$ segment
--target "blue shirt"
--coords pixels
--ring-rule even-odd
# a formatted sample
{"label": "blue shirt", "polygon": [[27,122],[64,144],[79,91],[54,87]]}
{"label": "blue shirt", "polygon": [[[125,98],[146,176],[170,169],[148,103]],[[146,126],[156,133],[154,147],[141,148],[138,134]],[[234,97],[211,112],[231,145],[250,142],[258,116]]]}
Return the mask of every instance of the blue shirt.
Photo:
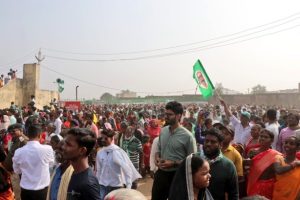
{"label": "blue shirt", "polygon": [[50,200],[57,200],[57,196],[61,180],[62,176],[62,171],[60,165],[56,170],[55,174],[52,181],[50,191]]}

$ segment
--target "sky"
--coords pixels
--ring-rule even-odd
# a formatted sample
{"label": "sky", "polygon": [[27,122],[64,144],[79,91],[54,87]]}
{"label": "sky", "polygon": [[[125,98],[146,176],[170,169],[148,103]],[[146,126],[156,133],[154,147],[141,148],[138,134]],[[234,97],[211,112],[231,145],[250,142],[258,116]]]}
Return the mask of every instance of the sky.
{"label": "sky", "polygon": [[40,49],[45,57],[41,64],[41,76],[40,85],[41,89],[57,90],[56,78],[62,78],[65,83],[65,89],[61,94],[61,99],[74,99],[77,84],[79,98],[92,99],[99,99],[103,93],[108,92],[114,95],[122,90],[128,89],[137,92],[137,96],[195,94],[196,84],[192,77],[192,68],[197,59],[200,59],[213,83],[220,83],[227,88],[245,93],[254,86],[258,84],[265,85],[268,91],[294,88],[298,88],[300,67],[300,1],[254,0],[181,0],[75,0],[28,0],[24,1],[10,0],[0,0],[0,73],[7,73],[10,68],[18,69],[18,76],[22,77],[22,64],[36,62],[34,57]]}

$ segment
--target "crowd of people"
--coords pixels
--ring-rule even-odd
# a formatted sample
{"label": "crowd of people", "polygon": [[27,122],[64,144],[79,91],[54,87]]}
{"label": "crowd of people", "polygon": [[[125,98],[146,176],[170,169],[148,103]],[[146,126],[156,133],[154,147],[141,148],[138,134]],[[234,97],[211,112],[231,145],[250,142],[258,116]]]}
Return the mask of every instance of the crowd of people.
{"label": "crowd of people", "polygon": [[7,76],[4,76],[4,74],[1,74],[0,79],[0,88],[7,84],[9,81],[17,78],[16,74],[17,72],[17,70],[10,69],[10,70],[7,74]]}
{"label": "crowd of people", "polygon": [[137,191],[139,180],[144,177],[153,177],[152,200],[181,200],[210,199],[219,200],[256,199],[293,200],[300,199],[300,156],[298,152],[300,145],[300,135],[299,116],[297,112],[279,107],[247,105],[228,105],[222,98],[219,105],[199,104],[184,104],[174,101],[163,104],[95,105],[81,105],[80,110],[69,110],[54,103],[40,110],[35,107],[35,96],[26,107],[17,107],[12,101],[11,108],[0,110],[0,199],[39,199],[43,200],[87,199],[113,200],[130,199],[147,199]]}

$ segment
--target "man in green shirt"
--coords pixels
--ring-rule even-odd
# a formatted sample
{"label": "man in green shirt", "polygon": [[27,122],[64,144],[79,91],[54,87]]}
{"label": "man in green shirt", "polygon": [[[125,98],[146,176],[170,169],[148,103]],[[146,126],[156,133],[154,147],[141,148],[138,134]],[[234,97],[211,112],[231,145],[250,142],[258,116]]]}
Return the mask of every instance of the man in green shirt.
{"label": "man in green shirt", "polygon": [[222,145],[222,141],[224,140],[223,136],[218,129],[213,128],[204,132],[206,136],[205,135],[205,140],[203,148],[204,158],[209,162],[210,166],[210,172],[211,176],[210,183],[208,188],[214,199],[215,200],[223,200],[227,199],[232,200],[239,200],[238,185],[238,179],[236,169],[233,163],[222,154],[221,149]]}
{"label": "man in green shirt", "polygon": [[192,133],[180,125],[180,120],[182,116],[183,112],[183,106],[179,103],[175,101],[167,103],[165,113],[167,126],[161,129],[158,144],[158,151],[155,156],[155,162],[158,167],[159,168],[155,174],[154,179],[152,191],[152,200],[166,200],[169,194],[169,190],[174,176],[178,166],[181,162],[183,160],[189,155],[196,152],[196,143]]}

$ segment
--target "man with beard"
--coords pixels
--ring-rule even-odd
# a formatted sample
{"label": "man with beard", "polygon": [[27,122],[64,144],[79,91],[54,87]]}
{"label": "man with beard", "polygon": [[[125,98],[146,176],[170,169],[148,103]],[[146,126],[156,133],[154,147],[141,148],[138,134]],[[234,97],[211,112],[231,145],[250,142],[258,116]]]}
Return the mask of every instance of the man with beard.
{"label": "man with beard", "polygon": [[213,128],[205,131],[205,135],[206,135],[204,144],[203,148],[204,156],[210,165],[210,173],[211,175],[210,184],[208,188],[212,195],[215,200],[225,200],[227,195],[229,200],[238,200],[239,196],[238,191],[238,180],[237,173],[235,167],[232,162],[225,157],[221,152],[223,138],[218,129]]}
{"label": "man with beard", "polygon": [[154,179],[152,191],[152,200],[166,200],[169,195],[169,190],[174,176],[179,164],[189,155],[196,152],[196,143],[194,138],[190,132],[186,129],[180,125],[180,120],[182,116],[183,112],[183,106],[179,103],[175,101],[167,103],[165,113],[167,126],[161,129],[158,144],[158,151],[155,156],[155,162],[158,167],[159,168],[155,174]]}
{"label": "man with beard", "polygon": [[51,178],[51,181],[48,190],[47,196],[47,200],[55,200],[57,199],[66,200],[67,196],[67,191],[68,187],[72,174],[74,170],[69,160],[65,160],[63,157],[63,153],[62,148],[64,141],[60,141],[57,146],[57,148],[55,152],[55,156],[56,162],[60,164],[55,170]]}
{"label": "man with beard", "polygon": [[63,152],[63,156],[66,160],[70,160],[72,167],[73,165],[74,171],[72,174],[71,179],[68,186],[67,195],[67,199],[88,200],[100,200],[100,189],[97,178],[94,176],[94,172],[89,166],[88,161],[88,157],[94,147],[96,143],[96,139],[95,134],[91,131],[87,129],[83,128],[73,128],[68,131],[66,136],[65,141],[62,147]]}

